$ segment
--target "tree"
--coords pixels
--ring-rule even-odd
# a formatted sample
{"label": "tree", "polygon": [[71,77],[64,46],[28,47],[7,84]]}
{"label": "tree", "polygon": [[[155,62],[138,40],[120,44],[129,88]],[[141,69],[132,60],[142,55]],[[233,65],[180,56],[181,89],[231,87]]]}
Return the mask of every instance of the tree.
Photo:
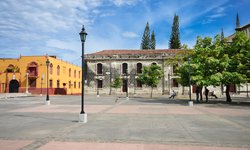
{"label": "tree", "polygon": [[150,49],[151,47],[150,43],[151,45],[150,38],[150,30],[149,23],[147,22],[144,32],[142,39],[141,45],[141,49]]}
{"label": "tree", "polygon": [[240,22],[238,13],[237,12],[236,19],[236,28],[240,28]]}
{"label": "tree", "polygon": [[122,85],[122,79],[121,78],[117,76],[117,78],[116,76],[113,82],[112,81],[111,87],[115,88],[116,89],[121,87]]}
{"label": "tree", "polygon": [[172,49],[180,49],[181,47],[180,37],[179,26],[179,19],[177,15],[175,13],[173,21],[172,30],[169,42],[169,48]]}
{"label": "tree", "polygon": [[151,87],[151,91],[150,98],[152,98],[153,88],[157,86],[160,80],[163,75],[163,72],[161,67],[155,64],[150,65],[152,66],[147,66],[143,67],[142,75],[141,73],[138,77],[138,79],[141,83]]}
{"label": "tree", "polygon": [[[191,80],[191,84],[195,85],[200,89],[202,89],[204,85],[205,86],[214,85],[214,86],[219,85],[221,77],[221,75],[219,71],[223,69],[226,65],[220,61],[222,60],[227,59],[221,56],[221,51],[223,48],[221,44],[220,37],[221,36],[216,36],[213,41],[210,37],[206,37],[203,39],[200,37],[197,38],[197,41],[193,52],[190,56],[190,68]],[[179,69],[180,83],[183,85],[188,85],[189,83],[188,75],[189,69],[189,65],[186,61]],[[201,98],[202,100],[202,95]]]}
{"label": "tree", "polygon": [[[250,40],[241,32],[237,32],[235,37],[231,43],[221,42],[221,38],[218,34],[213,40],[209,37],[205,37],[203,40],[200,36],[197,39],[196,45],[195,45],[193,54],[191,55],[190,66],[191,79],[192,83],[200,87],[212,85],[217,86],[223,83],[226,87],[226,99],[228,102],[232,102],[229,91],[230,85],[234,84],[238,84],[245,83],[249,79],[250,73]],[[188,75],[188,65],[185,61],[181,67],[180,67],[178,71],[180,77],[180,84],[187,85],[188,78],[187,73]]]}
{"label": "tree", "polygon": [[226,97],[228,102],[232,102],[229,91],[230,85],[234,84],[238,84],[245,83],[249,79],[250,71],[249,72],[250,66],[250,58],[249,60],[250,54],[250,41],[248,37],[242,32],[236,32],[236,34],[232,41],[233,42],[229,44],[225,44],[225,48],[223,49],[222,53],[228,57],[228,60],[224,63],[227,63],[227,65],[222,72],[222,77],[221,81],[225,86],[226,84]]}
{"label": "tree", "polygon": [[150,46],[151,49],[155,49],[156,45],[155,37],[154,30],[151,35]]}

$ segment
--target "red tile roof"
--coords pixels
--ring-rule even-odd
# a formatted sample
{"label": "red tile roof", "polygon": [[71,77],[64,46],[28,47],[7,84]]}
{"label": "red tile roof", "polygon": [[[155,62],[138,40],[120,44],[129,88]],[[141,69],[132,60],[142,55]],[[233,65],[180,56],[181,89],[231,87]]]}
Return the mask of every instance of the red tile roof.
{"label": "red tile roof", "polygon": [[165,54],[163,53],[171,54],[175,54],[179,51],[181,51],[181,49],[161,49],[157,50],[104,50],[97,52],[89,54],[86,55],[129,55],[144,54]]}

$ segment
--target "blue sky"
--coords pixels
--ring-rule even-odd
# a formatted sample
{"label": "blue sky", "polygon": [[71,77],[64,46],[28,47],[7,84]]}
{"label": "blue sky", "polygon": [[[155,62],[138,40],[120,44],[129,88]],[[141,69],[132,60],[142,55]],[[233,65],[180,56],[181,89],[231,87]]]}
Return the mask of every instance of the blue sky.
{"label": "blue sky", "polygon": [[187,44],[191,49],[195,43],[197,36],[209,36],[213,37],[220,32],[223,27],[225,36],[229,36],[234,32],[236,16],[237,11],[239,13],[241,26],[250,23],[249,11],[250,5],[250,0],[0,0],[0,57],[6,58],[17,57],[21,55],[44,55],[47,53],[50,55],[56,55],[60,58],[79,65],[81,61],[81,44],[79,34],[83,23],[88,34],[85,45],[85,53],[90,53],[106,49],[139,49],[143,32],[147,21],[149,22],[151,31],[154,30],[156,35],[156,49],[167,49],[170,35],[173,17],[175,13],[179,16],[181,43]]}

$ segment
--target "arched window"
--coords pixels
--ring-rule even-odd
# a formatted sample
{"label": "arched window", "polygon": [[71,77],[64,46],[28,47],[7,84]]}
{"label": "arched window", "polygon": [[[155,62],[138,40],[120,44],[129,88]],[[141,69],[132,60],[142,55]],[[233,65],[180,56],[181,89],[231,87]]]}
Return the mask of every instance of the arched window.
{"label": "arched window", "polygon": [[38,76],[38,64],[36,62],[32,62],[28,64],[28,68],[27,72],[29,73],[29,76]]}
{"label": "arched window", "polygon": [[71,68],[69,68],[69,77],[71,77]]}
{"label": "arched window", "polygon": [[103,74],[103,70],[102,65],[103,64],[99,63],[97,65],[97,74]]}
{"label": "arched window", "polygon": [[81,71],[78,71],[78,73],[79,79],[81,75]]}
{"label": "arched window", "polygon": [[142,72],[142,63],[137,63],[137,74],[143,73]]}
{"label": "arched window", "polygon": [[155,62],[151,64],[153,65],[158,65],[155,63]]}
{"label": "arched window", "polygon": [[57,75],[60,75],[60,66],[58,64],[57,69]]}
{"label": "arched window", "polygon": [[50,74],[53,74],[53,64],[51,63],[49,67],[50,68],[49,71],[50,69]]}
{"label": "arched window", "polygon": [[7,67],[6,72],[10,73],[13,72],[14,72],[14,65],[11,64]]}
{"label": "arched window", "polygon": [[76,70],[74,70],[74,78],[76,78]]}
{"label": "arched window", "polygon": [[127,63],[123,63],[122,66],[122,74],[127,74],[128,72],[128,64]]}

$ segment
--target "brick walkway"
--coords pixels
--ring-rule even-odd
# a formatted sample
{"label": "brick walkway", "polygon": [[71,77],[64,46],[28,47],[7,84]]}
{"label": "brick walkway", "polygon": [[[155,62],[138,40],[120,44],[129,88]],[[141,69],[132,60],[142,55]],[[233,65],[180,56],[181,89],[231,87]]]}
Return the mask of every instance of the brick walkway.
{"label": "brick walkway", "polygon": [[64,150],[72,149],[76,150],[80,149],[89,150],[148,150],[156,149],[163,150],[245,150],[250,149],[250,108],[242,106],[219,105],[213,104],[200,104],[190,107],[183,101],[159,101],[139,99],[121,100],[115,104],[115,99],[102,99],[87,101],[89,103],[85,107],[85,111],[88,115],[88,122],[85,124],[77,123],[80,107],[74,103],[79,99],[70,98],[73,104],[68,105],[68,100],[61,97],[53,97],[53,103],[49,106],[44,105],[44,100],[40,101],[41,97],[35,97],[33,98],[26,98],[24,103],[12,101],[0,104],[0,122],[0,149],[9,150],[21,149],[26,150],[36,149],[43,150]]}

